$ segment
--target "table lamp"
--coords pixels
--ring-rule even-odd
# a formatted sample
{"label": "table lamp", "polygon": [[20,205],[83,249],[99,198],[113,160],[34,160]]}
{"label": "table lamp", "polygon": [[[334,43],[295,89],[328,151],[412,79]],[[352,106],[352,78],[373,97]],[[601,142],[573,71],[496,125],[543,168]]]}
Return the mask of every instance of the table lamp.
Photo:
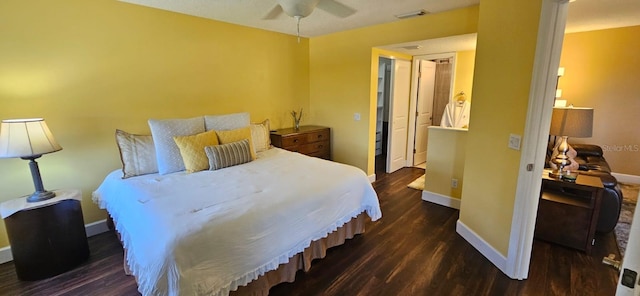
{"label": "table lamp", "polygon": [[567,141],[569,137],[591,137],[593,125],[593,108],[569,107],[555,107],[553,110],[549,135],[560,136],[561,141],[557,148],[558,152],[555,158],[551,159],[551,162],[557,165],[556,169],[549,173],[550,177],[561,178],[568,173],[562,169],[571,163],[572,159],[567,154],[570,148]]}
{"label": "table lamp", "polygon": [[27,202],[36,202],[46,200],[55,197],[55,193],[44,189],[38,165],[35,160],[45,154],[60,151],[62,147],[58,145],[43,118],[35,118],[31,119],[22,119],[2,120],[0,127],[0,158],[21,158],[25,160],[30,160],[29,164],[36,192],[27,198]]}

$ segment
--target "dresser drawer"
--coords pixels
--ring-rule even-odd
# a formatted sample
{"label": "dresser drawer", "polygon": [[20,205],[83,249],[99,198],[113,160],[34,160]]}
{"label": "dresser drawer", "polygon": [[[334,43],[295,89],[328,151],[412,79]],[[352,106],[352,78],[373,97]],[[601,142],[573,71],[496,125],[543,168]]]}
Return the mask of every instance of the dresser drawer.
{"label": "dresser drawer", "polygon": [[315,132],[311,132],[307,134],[306,135],[306,143],[311,143],[319,141],[328,141],[330,136],[330,133],[328,129],[324,129],[326,130],[322,130]]}
{"label": "dresser drawer", "polygon": [[294,135],[290,136],[282,137],[282,148],[286,149],[290,147],[306,144],[307,142],[307,135],[301,134],[299,135]]}
{"label": "dresser drawer", "polygon": [[330,146],[329,141],[322,141],[318,142],[302,145],[299,146],[298,151],[299,152],[306,155],[315,156],[319,157],[323,155],[328,155],[330,150]]}

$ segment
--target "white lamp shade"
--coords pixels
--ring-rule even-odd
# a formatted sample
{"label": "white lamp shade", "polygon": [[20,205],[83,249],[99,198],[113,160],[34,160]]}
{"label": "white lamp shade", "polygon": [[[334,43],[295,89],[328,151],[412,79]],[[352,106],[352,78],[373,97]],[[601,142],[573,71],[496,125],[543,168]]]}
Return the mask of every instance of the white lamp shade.
{"label": "white lamp shade", "polygon": [[43,154],[55,152],[63,149],[55,140],[43,118],[35,118],[33,119],[25,119],[3,120],[0,126],[0,158],[8,158],[29,157],[38,156]]}
{"label": "white lamp shade", "polygon": [[550,131],[550,135],[584,138],[592,136],[593,122],[593,108],[565,107],[555,107],[553,110]]}

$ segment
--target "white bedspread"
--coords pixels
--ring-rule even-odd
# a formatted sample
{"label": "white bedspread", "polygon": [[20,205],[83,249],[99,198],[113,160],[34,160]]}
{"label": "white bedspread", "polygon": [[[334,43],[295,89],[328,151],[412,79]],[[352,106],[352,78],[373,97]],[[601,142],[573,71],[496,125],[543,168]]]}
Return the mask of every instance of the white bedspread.
{"label": "white bedspread", "polygon": [[189,174],[182,172],[165,175],[155,174],[122,179],[120,170],[110,173],[93,195],[94,202],[111,214],[127,251],[127,259],[130,269],[137,278],[139,290],[143,295],[225,295],[270,270],[276,269],[279,264],[288,262],[288,258],[301,251],[313,241],[325,236],[365,210],[373,221],[381,217],[378,199],[365,174],[358,168],[310,157],[275,148],[258,154],[258,159],[249,163],[214,171],[206,171]]}

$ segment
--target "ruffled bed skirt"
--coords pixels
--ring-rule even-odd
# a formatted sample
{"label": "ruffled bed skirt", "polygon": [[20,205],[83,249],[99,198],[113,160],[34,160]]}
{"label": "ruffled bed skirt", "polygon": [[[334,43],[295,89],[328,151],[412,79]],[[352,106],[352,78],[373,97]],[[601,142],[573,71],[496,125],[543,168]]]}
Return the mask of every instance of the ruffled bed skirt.
{"label": "ruffled bed skirt", "polygon": [[[254,295],[255,296],[268,295],[271,287],[284,282],[294,282],[297,271],[302,269],[306,272],[310,269],[312,260],[326,257],[326,249],[344,244],[345,240],[353,238],[355,235],[364,233],[365,229],[365,221],[366,213],[362,213],[324,238],[311,242],[310,246],[304,249],[304,251],[291,257],[288,263],[279,265],[278,269],[270,271],[259,277],[245,286],[240,287],[235,291],[233,291],[229,294],[235,296]],[[125,248],[124,270],[127,275],[132,275],[126,262],[126,250]]]}

